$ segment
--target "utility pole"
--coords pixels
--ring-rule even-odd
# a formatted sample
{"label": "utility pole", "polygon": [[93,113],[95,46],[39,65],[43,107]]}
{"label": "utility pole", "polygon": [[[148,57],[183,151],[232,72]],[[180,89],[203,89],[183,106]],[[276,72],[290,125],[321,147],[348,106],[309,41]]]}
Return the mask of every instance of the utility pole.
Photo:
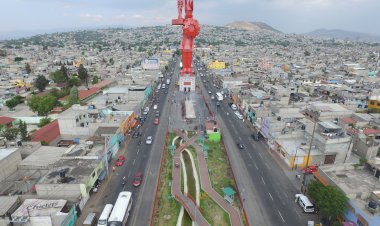
{"label": "utility pole", "polygon": [[107,145],[108,147],[107,142],[107,136],[105,136],[105,149],[104,147],[105,155],[105,163],[106,173],[107,177],[109,173],[108,170],[108,156],[107,151],[108,153],[107,148],[108,150]]}
{"label": "utility pole", "polygon": [[312,135],[308,151],[307,159],[305,169],[304,171],[302,185],[301,190],[303,193],[306,189],[306,179],[308,164],[310,156],[311,148],[312,150],[312,145],[314,137],[316,125],[316,121],[314,121],[313,129],[312,134]]}

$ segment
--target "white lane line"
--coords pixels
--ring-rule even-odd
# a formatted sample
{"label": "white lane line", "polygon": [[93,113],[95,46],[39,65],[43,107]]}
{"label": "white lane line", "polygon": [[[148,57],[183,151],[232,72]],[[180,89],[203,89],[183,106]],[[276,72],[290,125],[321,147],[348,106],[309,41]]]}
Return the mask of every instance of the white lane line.
{"label": "white lane line", "polygon": [[263,159],[262,155],[259,151],[258,153],[260,158]]}
{"label": "white lane line", "polygon": [[248,151],[249,158],[252,159],[252,157],[250,153]]}
{"label": "white lane line", "polygon": [[133,164],[134,166],[135,162],[136,158],[135,160],[134,158]]}
{"label": "white lane line", "polygon": [[139,153],[140,149],[138,149],[137,156]]}
{"label": "white lane line", "polygon": [[283,222],[285,223],[285,221],[280,211],[278,209],[278,212]]}
{"label": "white lane line", "polygon": [[262,181],[264,185],[266,184],[262,176],[261,177]]}
{"label": "white lane line", "polygon": [[270,192],[268,192],[269,195],[273,202],[273,200],[274,200]]}
{"label": "white lane line", "polygon": [[128,174],[128,179],[130,177],[131,173],[130,171]]}
{"label": "white lane line", "polygon": [[256,163],[254,163],[254,165],[257,171],[259,169]]}

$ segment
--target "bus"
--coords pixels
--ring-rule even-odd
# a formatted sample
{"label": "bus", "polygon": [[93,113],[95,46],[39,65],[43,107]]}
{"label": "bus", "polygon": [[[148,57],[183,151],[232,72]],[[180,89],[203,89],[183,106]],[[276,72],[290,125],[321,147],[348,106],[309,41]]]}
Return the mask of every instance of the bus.
{"label": "bus", "polygon": [[132,204],[133,200],[132,197],[132,193],[127,191],[122,191],[124,192],[120,192],[114,206],[110,216],[108,220],[108,226],[121,226],[126,224]]}
{"label": "bus", "polygon": [[218,101],[222,101],[223,99],[223,95],[219,92],[217,92],[216,95]]}
{"label": "bus", "polygon": [[98,226],[106,226],[110,215],[112,211],[113,207],[113,205],[111,204],[106,204],[98,220]]}

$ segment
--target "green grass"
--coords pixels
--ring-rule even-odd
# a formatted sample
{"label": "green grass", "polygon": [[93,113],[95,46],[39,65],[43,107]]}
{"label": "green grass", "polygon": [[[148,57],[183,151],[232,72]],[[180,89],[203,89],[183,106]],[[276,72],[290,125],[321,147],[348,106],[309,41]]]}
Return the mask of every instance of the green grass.
{"label": "green grass", "polygon": [[228,214],[216,203],[204,192],[203,191],[201,202],[200,201],[202,214],[209,223],[214,226],[229,226],[230,222]]}
{"label": "green grass", "polygon": [[[158,226],[175,225],[177,221],[180,210],[180,205],[171,195],[171,187],[169,184],[172,180],[172,157],[168,148],[166,148],[164,151],[161,174],[161,178],[160,183],[158,189],[156,204],[155,208],[154,213],[153,225]],[[168,147],[171,141],[175,136],[174,132],[167,136],[166,145]]]}
{"label": "green grass", "polygon": [[195,132],[193,131],[188,131],[187,136],[189,137],[187,138],[192,138],[195,134]]}
{"label": "green grass", "polygon": [[192,220],[190,216],[189,215],[185,209],[182,223],[183,226],[192,226]]}
{"label": "green grass", "polygon": [[223,146],[221,143],[216,143],[207,141],[206,143],[209,147],[208,153],[207,164],[211,171],[210,176],[212,183],[213,188],[223,197],[222,187],[233,187],[235,191],[235,183],[233,177],[232,171],[230,167],[228,158]]}
{"label": "green grass", "polygon": [[196,199],[196,184],[193,173],[193,170],[190,157],[188,153],[186,151],[182,152],[182,153],[186,168],[187,177],[188,195],[194,202]]}

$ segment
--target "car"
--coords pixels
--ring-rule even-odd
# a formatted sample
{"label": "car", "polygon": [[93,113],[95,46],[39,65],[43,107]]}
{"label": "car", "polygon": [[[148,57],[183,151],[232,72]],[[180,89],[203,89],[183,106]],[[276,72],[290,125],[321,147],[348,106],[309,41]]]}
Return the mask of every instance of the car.
{"label": "car", "polygon": [[311,174],[318,171],[318,166],[312,165],[308,166],[306,169],[305,166],[302,170],[302,173]]}
{"label": "car", "polygon": [[218,106],[220,106],[220,102],[218,100],[216,103],[216,106],[220,107]]}
{"label": "car", "polygon": [[211,98],[213,101],[215,99],[214,95],[212,95]]}
{"label": "car", "polygon": [[132,137],[135,138],[137,138],[141,136],[142,134],[140,132],[136,131],[134,132]]}
{"label": "car", "polygon": [[241,149],[245,149],[245,145],[241,143],[237,143],[238,148]]}
{"label": "car", "polygon": [[122,155],[120,155],[116,161],[115,164],[117,166],[122,166],[123,165],[125,161],[125,157]]}
{"label": "car", "polygon": [[237,110],[237,106],[235,104],[231,104],[231,108],[234,112],[235,111]]}
{"label": "car", "polygon": [[154,121],[154,125],[158,125],[159,123],[159,118],[155,118]]}
{"label": "car", "polygon": [[153,139],[152,136],[148,136],[146,139],[146,144],[152,144]]}
{"label": "car", "polygon": [[213,92],[209,91],[208,90],[208,94],[211,94]]}
{"label": "car", "polygon": [[156,105],[154,105],[153,108],[155,110],[157,110],[158,106]]}
{"label": "car", "polygon": [[158,117],[160,116],[160,112],[158,110],[155,112],[155,116]]}
{"label": "car", "polygon": [[141,185],[142,179],[143,174],[141,172],[137,172],[134,176],[133,178],[132,185],[135,187],[137,187]]}
{"label": "car", "polygon": [[251,137],[256,141],[260,140],[259,139],[259,137],[258,133],[253,133],[255,134],[251,134]]}

